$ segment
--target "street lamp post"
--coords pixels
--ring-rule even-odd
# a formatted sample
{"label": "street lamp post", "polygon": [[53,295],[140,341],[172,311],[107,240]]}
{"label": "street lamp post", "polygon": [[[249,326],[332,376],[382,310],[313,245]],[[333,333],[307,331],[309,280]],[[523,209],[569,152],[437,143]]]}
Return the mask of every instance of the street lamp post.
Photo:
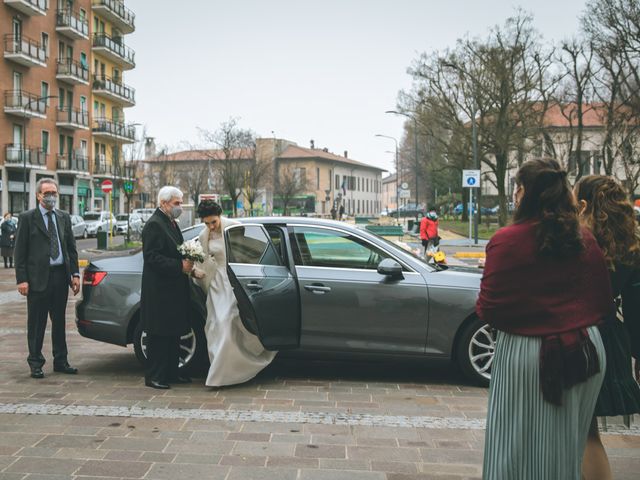
{"label": "street lamp post", "polygon": [[[27,176],[26,173],[26,130],[27,126],[26,117],[27,111],[31,106],[32,102],[39,102],[45,100],[45,101],[52,98],[59,98],[56,96],[43,96],[41,97],[33,98],[28,101],[23,107],[23,112],[24,114],[23,121],[21,149],[20,150],[23,160],[23,207],[24,211],[28,211],[28,199],[26,191]],[[46,109],[47,105],[45,103],[44,109],[46,115]]]}
{"label": "street lamp post", "polygon": [[418,217],[417,209],[418,211],[418,183],[419,185],[418,174],[419,163],[418,160],[418,139],[417,120],[415,114],[411,115],[405,112],[391,110],[384,113],[387,113],[404,116],[413,120],[414,126],[414,144],[415,166],[415,190],[416,212],[416,221]]}
{"label": "street lamp post", "polygon": [[394,137],[381,134],[377,134],[374,136],[378,137],[390,139],[394,141],[395,145],[395,157],[396,179],[395,183],[396,203],[396,223],[398,224],[400,223],[399,212],[399,165],[398,144],[398,140]]}

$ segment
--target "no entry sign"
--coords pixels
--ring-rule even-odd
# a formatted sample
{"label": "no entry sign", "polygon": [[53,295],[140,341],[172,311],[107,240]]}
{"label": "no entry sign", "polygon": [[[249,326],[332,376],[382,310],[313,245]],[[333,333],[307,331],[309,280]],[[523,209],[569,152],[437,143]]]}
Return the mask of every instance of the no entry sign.
{"label": "no entry sign", "polygon": [[111,180],[104,180],[101,184],[101,188],[104,193],[111,193],[113,189],[113,184]]}

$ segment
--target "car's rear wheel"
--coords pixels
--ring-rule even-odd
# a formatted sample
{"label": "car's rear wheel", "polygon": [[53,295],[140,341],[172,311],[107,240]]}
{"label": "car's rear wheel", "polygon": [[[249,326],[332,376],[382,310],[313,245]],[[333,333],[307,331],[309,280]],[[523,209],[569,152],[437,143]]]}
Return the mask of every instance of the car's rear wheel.
{"label": "car's rear wheel", "polygon": [[465,376],[475,383],[484,386],[488,386],[491,376],[491,370],[494,358],[495,348],[496,331],[487,324],[476,317],[466,325],[461,333],[457,346],[456,353],[457,362]]}
{"label": "car's rear wheel", "polygon": [[[191,372],[200,369],[208,358],[206,339],[203,328],[194,327],[186,334],[180,337],[180,347],[179,368],[183,371],[187,371]],[[133,340],[134,349],[137,359],[144,365],[147,358],[147,343],[148,337],[142,326],[142,322],[138,322],[134,331]]]}

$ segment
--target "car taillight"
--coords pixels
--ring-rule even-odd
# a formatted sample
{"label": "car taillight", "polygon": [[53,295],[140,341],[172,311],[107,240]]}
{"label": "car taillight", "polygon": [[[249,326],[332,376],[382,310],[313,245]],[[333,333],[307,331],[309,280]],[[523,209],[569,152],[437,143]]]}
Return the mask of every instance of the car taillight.
{"label": "car taillight", "polygon": [[85,270],[83,276],[83,285],[97,286],[106,276],[108,272],[98,271],[89,271]]}

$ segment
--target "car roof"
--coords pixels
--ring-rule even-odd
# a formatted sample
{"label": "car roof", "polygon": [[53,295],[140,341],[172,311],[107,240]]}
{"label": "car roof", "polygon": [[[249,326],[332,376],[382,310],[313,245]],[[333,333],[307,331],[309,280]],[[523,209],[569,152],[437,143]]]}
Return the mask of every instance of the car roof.
{"label": "car roof", "polygon": [[279,217],[251,217],[235,218],[233,219],[242,223],[252,223],[271,224],[275,225],[282,224],[294,224],[314,226],[319,226],[338,227],[356,232],[360,232],[363,231],[350,224],[335,220],[315,218],[313,217],[301,217],[297,216],[293,217],[289,216],[288,217],[283,216]]}

